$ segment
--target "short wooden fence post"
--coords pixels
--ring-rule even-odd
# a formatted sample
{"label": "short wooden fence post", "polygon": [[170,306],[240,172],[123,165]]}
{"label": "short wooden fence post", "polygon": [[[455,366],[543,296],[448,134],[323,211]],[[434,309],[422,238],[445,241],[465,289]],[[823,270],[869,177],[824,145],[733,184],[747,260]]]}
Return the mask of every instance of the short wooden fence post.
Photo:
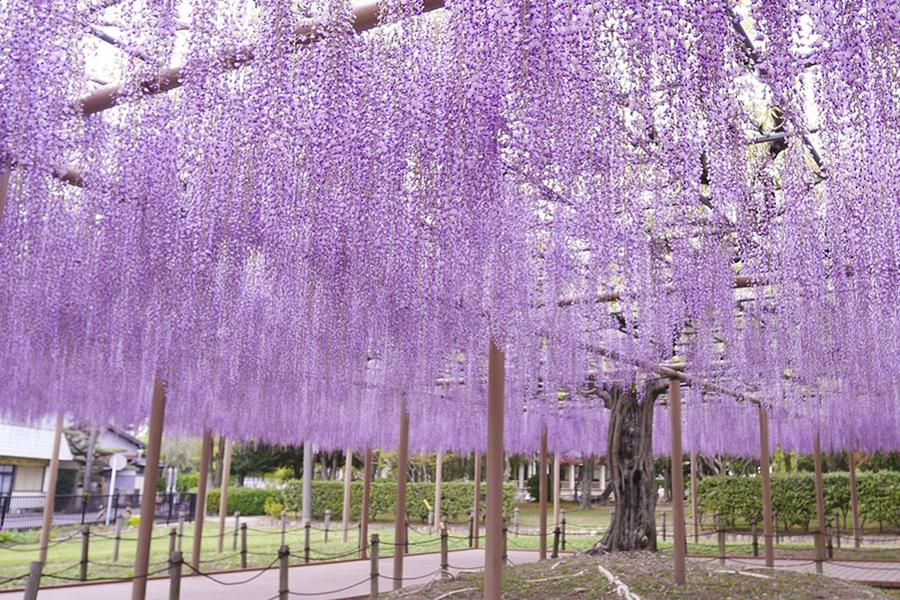
{"label": "short wooden fence post", "polygon": [[370,600],[377,600],[379,593],[379,538],[378,534],[372,534],[371,537],[369,552],[370,558]]}
{"label": "short wooden fence post", "polygon": [[79,571],[79,580],[83,582],[87,581],[88,569],[89,548],[90,536],[90,525],[85,525],[82,530],[81,557]]}
{"label": "short wooden fence post", "polygon": [[181,551],[176,551],[170,554],[169,569],[170,584],[169,591],[169,600],[180,600],[181,594],[181,584],[183,557]]}
{"label": "short wooden fence post", "polygon": [[442,526],[440,532],[440,541],[441,563],[442,578],[450,578],[449,568],[448,543],[448,534],[446,528]]}
{"label": "short wooden fence post", "polygon": [[118,516],[115,521],[114,539],[113,550],[113,562],[118,562],[119,558],[120,547],[122,526],[123,524],[123,516]]}
{"label": "short wooden fence post", "polygon": [[311,526],[308,521],[304,526],[304,563],[310,563],[310,534]]}
{"label": "short wooden fence post", "polygon": [[759,557],[758,531],[758,527],[755,521],[752,524],[752,548],[754,557]]}
{"label": "short wooden fence post", "polygon": [[521,510],[517,507],[513,510],[514,528],[514,532],[516,537],[520,536],[519,535],[520,511]]}
{"label": "short wooden fence post", "polygon": [[566,513],[565,509],[561,509],[561,548],[564,552],[566,549]]}
{"label": "short wooden fence post", "polygon": [[556,527],[553,531],[553,542],[551,558],[558,558],[559,545],[560,539],[560,528]]}
{"label": "short wooden fence post", "polygon": [[837,549],[841,549],[841,540],[840,519],[840,515],[836,513],[834,515],[834,529],[833,527],[835,542],[835,546]]}
{"label": "short wooden fence post", "polygon": [[168,555],[171,557],[174,552],[176,551],[177,547],[177,528],[173,526],[170,528],[169,537],[169,550]]}
{"label": "short wooden fence post", "polygon": [[717,513],[715,520],[718,543],[719,562],[723,567],[726,563],[726,553],[725,544],[726,540],[725,535],[725,531],[721,525],[721,519]]}
{"label": "short wooden fence post", "polygon": [[473,548],[474,546],[473,542],[474,538],[474,516],[470,513],[469,521],[468,540],[468,544],[469,548]]}
{"label": "short wooden fence post", "polygon": [[24,600],[36,600],[38,595],[42,573],[43,563],[39,561],[30,562],[29,573],[26,583],[26,587],[24,596]]}
{"label": "short wooden fence post", "polygon": [[233,540],[233,544],[232,551],[237,550],[238,544],[239,534],[241,525],[240,522],[241,513],[237,510],[234,515],[234,525]]}
{"label": "short wooden fence post", "polygon": [[667,537],[667,514],[668,513],[662,512],[662,537],[663,541],[666,541]]}
{"label": "short wooden fence post", "polygon": [[279,558],[279,600],[288,600],[289,596],[289,570],[288,572],[290,551],[288,546],[284,545],[280,547],[278,556]]}
{"label": "short wooden fence post", "polygon": [[332,515],[332,511],[329,509],[325,509],[324,526],[324,543],[327,544],[329,535],[330,525]]}
{"label": "short wooden fence post", "polygon": [[248,551],[247,546],[247,523],[242,523],[240,527],[240,537],[241,541],[240,546],[240,560],[241,568],[247,568],[247,555]]}

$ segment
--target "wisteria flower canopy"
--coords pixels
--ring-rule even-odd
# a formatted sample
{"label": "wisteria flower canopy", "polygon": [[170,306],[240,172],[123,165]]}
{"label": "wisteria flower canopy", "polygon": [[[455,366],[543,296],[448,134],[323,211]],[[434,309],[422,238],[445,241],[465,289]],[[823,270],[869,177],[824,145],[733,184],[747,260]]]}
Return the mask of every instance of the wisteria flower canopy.
{"label": "wisteria flower canopy", "polygon": [[[0,227],[0,411],[35,417],[64,410],[81,418],[137,422],[146,416],[154,376],[166,380],[170,425],[192,433],[208,427],[236,437],[291,443],[306,438],[325,446],[392,446],[401,403],[410,409],[413,449],[482,448],[487,340],[494,339],[507,354],[507,446],[512,451],[533,450],[544,426],[556,451],[602,450],[607,416],[591,387],[630,384],[649,373],[639,366],[680,361],[692,376],[766,403],[781,442],[805,448],[816,425],[826,445],[867,449],[895,447],[900,436],[900,329],[898,257],[900,250],[900,9],[897,2],[599,0],[595,2],[388,1],[360,8],[345,1],[223,0],[0,0],[0,158],[8,186]],[[695,388],[686,394],[687,450],[754,452],[753,421],[733,398]]]}

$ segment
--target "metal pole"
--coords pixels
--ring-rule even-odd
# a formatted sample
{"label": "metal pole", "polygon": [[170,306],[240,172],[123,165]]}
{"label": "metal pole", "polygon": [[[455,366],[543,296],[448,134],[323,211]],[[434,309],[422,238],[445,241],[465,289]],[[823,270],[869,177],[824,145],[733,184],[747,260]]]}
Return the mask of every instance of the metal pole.
{"label": "metal pole", "polygon": [[669,379],[669,403],[671,438],[671,469],[672,491],[673,533],[673,581],[677,584],[684,584],[686,580],[686,569],[685,560],[686,538],[684,512],[684,503],[682,431],[680,384],[679,380]]}
{"label": "metal pole", "polygon": [[699,544],[700,526],[698,487],[698,457],[696,452],[692,452],[690,456],[691,497],[692,509],[693,535],[695,544]]}
{"label": "metal pole", "polygon": [[350,522],[350,515],[352,472],[352,460],[353,452],[351,448],[347,448],[345,452],[344,483],[342,513],[342,543],[347,545],[348,541]]}
{"label": "metal pole", "polygon": [[[822,459],[819,433],[817,431],[814,436],[813,443],[815,475],[816,504],[817,514],[817,521],[816,552],[817,560],[822,561],[825,557],[825,533],[827,524],[826,519],[824,501],[824,483],[822,469]],[[821,564],[817,563],[817,571],[821,572]]]}
{"label": "metal pole", "polygon": [[540,445],[539,476],[539,559],[543,560],[547,558],[547,471],[548,466],[547,435],[546,427],[544,427],[541,434]]}
{"label": "metal pole", "polygon": [[438,451],[436,457],[435,484],[435,490],[433,510],[434,512],[434,521],[435,526],[442,522],[442,509],[441,505],[442,495],[442,477],[443,455],[442,451]]}
{"label": "metal pole", "polygon": [[48,471],[47,493],[46,493],[42,517],[42,525],[40,535],[39,555],[38,560],[41,564],[46,564],[52,522],[55,510],[56,488],[58,479],[59,463],[59,457],[63,432],[63,415],[59,414],[56,420],[50,465]]}
{"label": "metal pole", "polygon": [[366,546],[366,542],[368,538],[368,530],[371,494],[371,489],[373,473],[373,466],[372,449],[367,449],[364,456],[364,464],[363,491],[360,521],[360,533],[359,542],[360,558],[365,560],[367,553]]}
{"label": "metal pole", "polygon": [[224,444],[224,451],[222,471],[222,477],[220,489],[220,496],[218,522],[218,553],[224,552],[225,523],[227,514],[228,490],[232,457],[232,439],[225,439]]}
{"label": "metal pole", "polygon": [[279,549],[279,600],[288,600],[289,596],[289,572],[288,572],[290,552],[288,546],[282,545]]}
{"label": "metal pole", "polygon": [[480,544],[481,496],[481,481],[482,477],[481,470],[481,454],[477,451],[474,456],[474,491],[472,516],[473,514],[472,531],[473,548],[479,548]]}
{"label": "metal pole", "polygon": [[146,595],[147,578],[150,553],[150,547],[153,530],[156,500],[156,488],[160,472],[159,464],[160,460],[161,440],[164,421],[166,399],[164,382],[158,376],[154,382],[147,450],[145,457],[146,461],[141,501],[138,539],[134,567],[134,577],[132,591],[132,600],[144,600]]}
{"label": "metal pole", "polygon": [[404,400],[401,404],[398,449],[397,494],[395,512],[393,566],[393,589],[399,589],[402,585],[404,553],[402,551],[406,543],[406,500],[408,464],[409,417]]}
{"label": "metal pole", "polygon": [[83,582],[87,581],[88,571],[89,548],[90,536],[90,525],[85,525],[82,530],[82,534],[81,555],[79,573],[79,580]]}
{"label": "metal pole", "polygon": [[504,552],[503,492],[504,452],[505,373],[505,354],[492,340],[489,345],[488,362],[487,437],[487,479],[484,596],[484,600],[500,600],[501,590],[503,576]]}
{"label": "metal pole", "polygon": [[765,407],[759,404],[758,409],[760,444],[760,469],[762,489],[763,527],[764,555],[766,567],[774,567],[774,560],[775,524],[772,501],[769,450],[768,417]]}
{"label": "metal pole", "polygon": [[378,534],[372,534],[371,538],[370,547],[370,600],[377,600],[379,593],[379,538]]}
{"label": "metal pole", "polygon": [[182,572],[183,556],[181,551],[176,551],[170,554],[169,569],[170,582],[169,595],[169,600],[180,600],[181,594],[181,582]]}
{"label": "metal pole", "polygon": [[854,547],[858,549],[861,543],[862,533],[860,525],[856,468],[858,457],[856,451],[851,450],[849,453],[849,466],[850,492],[852,523],[854,543]]}
{"label": "metal pole", "polygon": [[206,509],[207,490],[208,484],[213,442],[212,431],[205,430],[202,437],[201,454],[199,469],[198,490],[195,502],[196,506],[195,513],[194,533],[192,549],[192,564],[195,569],[199,569]]}

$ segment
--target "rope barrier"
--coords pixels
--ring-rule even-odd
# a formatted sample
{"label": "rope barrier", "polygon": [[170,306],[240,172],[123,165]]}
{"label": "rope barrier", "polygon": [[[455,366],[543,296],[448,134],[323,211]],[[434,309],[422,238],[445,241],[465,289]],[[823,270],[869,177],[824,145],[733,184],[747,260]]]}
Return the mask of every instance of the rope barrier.
{"label": "rope barrier", "polygon": [[29,573],[25,573],[25,574],[15,577],[8,578],[0,580],[0,586],[2,586],[12,582],[27,578],[29,575]]}
{"label": "rope barrier", "polygon": [[380,578],[382,578],[393,581],[408,581],[419,580],[427,578],[443,572],[443,569],[439,568],[429,573],[423,575],[411,577],[404,577],[396,578],[386,575],[379,575]]}
{"label": "rope barrier", "polygon": [[[39,551],[45,549],[49,550],[49,549],[78,537],[80,538],[80,532],[77,534],[73,534],[64,538],[59,538],[56,540],[52,541],[45,546],[37,546],[33,548],[24,548],[20,549],[12,547],[0,547],[2,549],[13,552],[18,552],[23,553]],[[33,543],[25,544],[17,544],[20,545],[30,545]]]}
{"label": "rope barrier", "polygon": [[201,571],[193,566],[190,562],[184,561],[182,564],[198,575],[202,576],[220,585],[227,586],[233,586],[246,584],[258,578],[266,572],[273,569],[275,565],[279,562],[280,557],[275,557],[277,558],[267,566],[262,568],[253,576],[244,580],[235,582],[228,582],[220,580],[208,573]]}
{"label": "rope barrier", "polygon": [[202,560],[198,561],[202,564],[207,563],[221,562],[241,555],[240,551],[221,557],[209,559]]}
{"label": "rope barrier", "polygon": [[[108,577],[90,578],[85,581],[93,582],[98,581],[115,583],[118,582],[127,582],[139,579],[148,578],[168,571],[169,567],[167,566],[155,571],[149,572],[145,575],[137,576],[108,578]],[[83,583],[80,578],[75,578],[50,574],[46,574],[41,576],[43,577],[65,581],[79,582]]]}
{"label": "rope barrier", "polygon": [[370,576],[358,582],[339,589],[320,592],[294,592],[288,591],[288,594],[292,596],[313,597],[344,592],[369,582],[374,576]]}

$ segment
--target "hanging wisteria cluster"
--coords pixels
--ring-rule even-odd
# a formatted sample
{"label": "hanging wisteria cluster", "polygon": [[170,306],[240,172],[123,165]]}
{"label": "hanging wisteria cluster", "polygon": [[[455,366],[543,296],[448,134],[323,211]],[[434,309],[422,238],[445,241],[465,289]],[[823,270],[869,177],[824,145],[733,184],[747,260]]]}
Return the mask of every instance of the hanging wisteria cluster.
{"label": "hanging wisteria cluster", "polygon": [[[363,33],[348,0],[125,0],[117,2],[2,0],[0,6],[0,160],[10,179],[0,231],[0,412],[37,417],[64,410],[81,418],[135,423],[146,417],[154,377],[166,380],[170,426],[284,443],[307,439],[325,447],[393,446],[402,407],[410,412],[413,451],[483,449],[487,347],[494,338],[507,357],[507,449],[533,452],[545,427],[556,451],[603,453],[609,415],[593,389],[654,376],[643,365],[684,362],[689,376],[765,402],[782,444],[807,450],[817,428],[826,447],[896,448],[900,435],[900,13],[897,0],[752,0],[748,3],[642,0],[492,2],[474,0],[381,2],[377,26]],[[694,386],[684,411],[687,451],[757,452],[756,408]],[[114,108],[96,113],[78,99],[104,97],[104,75],[119,80]],[[666,453],[668,414],[659,409],[655,445]]]}

